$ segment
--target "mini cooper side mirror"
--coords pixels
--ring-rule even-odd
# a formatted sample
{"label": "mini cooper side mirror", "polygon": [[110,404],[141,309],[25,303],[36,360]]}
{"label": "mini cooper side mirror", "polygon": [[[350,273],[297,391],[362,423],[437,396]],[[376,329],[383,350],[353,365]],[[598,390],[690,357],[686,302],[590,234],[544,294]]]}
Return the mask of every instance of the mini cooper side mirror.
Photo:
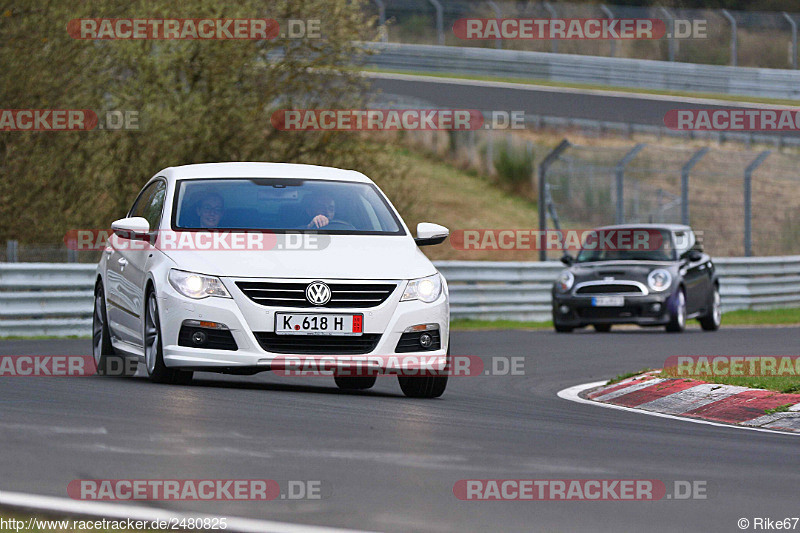
{"label": "mini cooper side mirror", "polygon": [[691,249],[683,254],[682,258],[690,262],[696,262],[701,260],[703,256],[702,252],[695,249]]}
{"label": "mini cooper side mirror", "polygon": [[571,266],[574,262],[574,258],[570,255],[569,254],[565,254],[565,255],[561,257],[560,261],[565,265],[567,266]]}

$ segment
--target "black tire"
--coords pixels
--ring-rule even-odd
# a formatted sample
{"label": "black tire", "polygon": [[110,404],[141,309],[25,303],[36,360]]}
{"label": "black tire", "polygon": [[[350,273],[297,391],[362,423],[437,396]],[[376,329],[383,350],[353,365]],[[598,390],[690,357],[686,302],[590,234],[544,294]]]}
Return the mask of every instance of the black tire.
{"label": "black tire", "polygon": [[450,370],[450,348],[448,343],[447,356],[447,362],[444,376],[429,376],[419,377],[398,375],[398,381],[401,389],[405,396],[412,398],[436,398],[441,396],[444,392],[446,388],[448,380],[448,374]]}
{"label": "black tire", "polygon": [[554,328],[556,332],[561,333],[570,333],[572,332],[574,328],[570,326],[565,326],[554,323]]}
{"label": "black tire", "polygon": [[144,336],[145,366],[150,380],[155,383],[188,384],[192,382],[193,372],[167,368],[163,359],[163,346],[161,334],[157,300],[155,292],[151,290],[147,295],[144,313]]}
{"label": "black tire", "polygon": [[378,376],[334,376],[335,382],[338,388],[345,390],[365,390],[374,386]]}
{"label": "black tire", "polygon": [[685,293],[683,289],[679,288],[675,296],[674,308],[670,312],[670,320],[666,327],[666,332],[679,333],[685,331],[686,319],[686,312]]}
{"label": "black tire", "polygon": [[133,376],[136,371],[136,362],[116,354],[111,343],[110,331],[108,327],[106,306],[102,282],[98,282],[95,291],[95,303],[93,315],[92,336],[92,346],[96,375],[103,376]]}
{"label": "black tire", "polygon": [[699,320],[701,327],[704,331],[715,331],[719,329],[721,322],[721,303],[718,286],[717,288],[716,284],[713,288],[712,293],[710,297],[711,301],[709,306],[709,310],[707,314],[699,318]]}
{"label": "black tire", "polygon": [[612,328],[612,324],[593,324],[593,327],[595,331],[601,333],[605,333],[610,332]]}

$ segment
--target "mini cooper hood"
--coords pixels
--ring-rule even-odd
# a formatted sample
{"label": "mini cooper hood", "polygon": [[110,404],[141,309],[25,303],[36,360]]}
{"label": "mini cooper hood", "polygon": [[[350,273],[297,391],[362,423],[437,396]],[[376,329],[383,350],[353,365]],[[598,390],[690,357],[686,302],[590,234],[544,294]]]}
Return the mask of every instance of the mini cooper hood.
{"label": "mini cooper hood", "polygon": [[193,250],[170,250],[163,252],[176,263],[175,268],[182,270],[224,277],[374,279],[409,279],[433,275],[436,271],[433,265],[408,236],[319,235],[320,240],[330,237],[327,245],[318,250],[288,250],[284,249],[236,251],[230,250],[205,251]]}
{"label": "mini cooper hood", "polygon": [[657,268],[669,269],[678,265],[674,262],[652,261],[599,261],[597,262],[591,262],[574,264],[570,269],[576,277],[583,279],[590,278],[601,279],[612,277],[616,279],[637,278],[641,278],[645,277],[653,270]]}

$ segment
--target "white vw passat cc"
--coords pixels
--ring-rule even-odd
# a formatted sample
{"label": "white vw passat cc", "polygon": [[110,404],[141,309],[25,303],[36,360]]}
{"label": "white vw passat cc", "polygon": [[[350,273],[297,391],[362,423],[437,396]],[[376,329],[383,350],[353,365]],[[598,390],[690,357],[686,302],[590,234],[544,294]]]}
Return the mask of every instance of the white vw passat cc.
{"label": "white vw passat cc", "polygon": [[[93,354],[100,374],[112,374],[112,367],[121,365],[129,370],[142,363],[153,382],[186,384],[191,381],[194,370],[247,375],[270,370],[287,357],[375,355],[378,360],[390,361],[395,354],[422,356],[444,368],[449,362],[449,298],[446,282],[417,246],[439,244],[448,237],[447,227],[420,222],[414,239],[392,204],[371,180],[359,172],[319,166],[269,163],[217,163],[170,167],[156,174],[143,188],[124,219],[116,220],[97,269],[93,323]],[[446,372],[414,375],[398,373],[401,390],[410,397],[439,397],[447,385]],[[339,388],[364,390],[374,385],[376,375],[334,375]]]}

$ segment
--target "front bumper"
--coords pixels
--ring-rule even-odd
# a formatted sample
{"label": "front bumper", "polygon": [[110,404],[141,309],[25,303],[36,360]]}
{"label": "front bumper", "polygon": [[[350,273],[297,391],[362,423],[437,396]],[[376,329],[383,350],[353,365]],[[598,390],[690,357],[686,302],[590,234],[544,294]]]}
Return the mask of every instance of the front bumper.
{"label": "front bumper", "polygon": [[[274,333],[275,312],[311,313],[363,314],[363,333],[379,336],[374,348],[358,355],[393,355],[403,332],[409,327],[421,324],[439,324],[440,349],[415,352],[428,358],[441,357],[441,364],[445,364],[449,337],[449,301],[445,290],[438,300],[430,304],[419,301],[399,302],[405,282],[398,283],[398,288],[380,305],[370,308],[315,308],[269,307],[257,304],[244,295],[230,279],[222,279],[232,298],[211,297],[195,301],[178,293],[168,282],[158,291],[164,363],[167,367],[189,370],[227,372],[244,374],[270,370],[273,359],[286,357],[286,352],[269,352],[262,347],[254,332],[267,334]],[[179,332],[185,320],[211,321],[226,325],[237,345],[237,350],[218,350],[178,345]]]}
{"label": "front bumper", "polygon": [[[594,324],[635,324],[643,326],[660,326],[665,325],[671,320],[672,295],[670,291],[645,295],[614,295],[624,297],[624,305],[620,307],[598,307],[592,305],[592,296],[588,296],[559,293],[555,291],[552,298],[552,314],[554,323],[561,326],[574,327],[582,327]],[[561,306],[568,308],[565,313]]]}

